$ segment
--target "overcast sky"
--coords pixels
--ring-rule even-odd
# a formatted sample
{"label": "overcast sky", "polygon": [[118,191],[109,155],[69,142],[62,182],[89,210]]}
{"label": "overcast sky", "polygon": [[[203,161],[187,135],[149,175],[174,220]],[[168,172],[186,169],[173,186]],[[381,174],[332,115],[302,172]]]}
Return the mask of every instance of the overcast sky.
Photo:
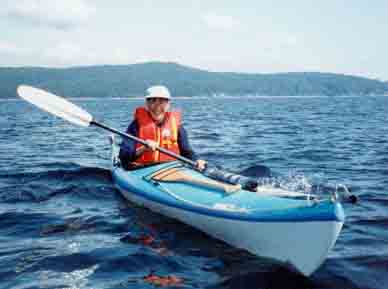
{"label": "overcast sky", "polygon": [[222,0],[167,0],[161,1],[135,0],[2,0],[0,11],[0,66],[39,66],[60,67],[105,64],[129,64],[150,61],[169,61],[213,71],[227,71],[257,73],[300,71],[318,71],[350,74],[388,80],[388,0],[297,0],[291,1],[269,0],[234,1]]}

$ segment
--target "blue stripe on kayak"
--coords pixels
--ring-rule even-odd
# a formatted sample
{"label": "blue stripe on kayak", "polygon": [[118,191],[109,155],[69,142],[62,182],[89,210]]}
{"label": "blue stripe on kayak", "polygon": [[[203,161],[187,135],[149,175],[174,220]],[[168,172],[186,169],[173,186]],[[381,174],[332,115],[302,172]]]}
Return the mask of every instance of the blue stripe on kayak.
{"label": "blue stripe on kayak", "polygon": [[[147,175],[169,165],[162,165],[154,167],[147,168],[137,171],[127,172],[120,168],[116,168],[111,172],[115,183],[120,189],[137,196],[163,205],[203,215],[220,218],[245,221],[258,222],[300,222],[323,221],[334,221],[343,222],[345,218],[343,209],[340,203],[327,200],[314,205],[307,204],[306,200],[292,200],[279,197],[273,197],[261,196],[260,199],[264,204],[268,205],[268,209],[261,206],[256,210],[252,207],[245,211],[233,211],[216,209],[211,207],[211,204],[205,207],[203,203],[193,204],[193,199],[189,202],[179,201],[167,193],[151,183],[144,181],[142,177]],[[238,199],[238,194],[254,194],[250,192],[243,191],[232,196]]]}

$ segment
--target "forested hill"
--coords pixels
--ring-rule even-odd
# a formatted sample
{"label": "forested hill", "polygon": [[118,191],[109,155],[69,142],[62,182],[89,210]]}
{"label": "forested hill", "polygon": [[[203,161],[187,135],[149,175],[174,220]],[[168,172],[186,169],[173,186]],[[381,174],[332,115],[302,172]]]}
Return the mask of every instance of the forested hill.
{"label": "forested hill", "polygon": [[223,72],[211,72],[184,66],[174,63],[150,62],[146,63],[127,65],[115,65],[61,68],[20,67],[16,68],[4,67],[0,68],[0,98],[11,98],[16,97],[16,87],[20,84],[27,84],[47,89],[55,93],[69,97],[122,97],[143,95],[146,88],[156,84],[163,84],[169,87],[173,95],[179,96],[230,95],[263,95],[267,96],[302,95],[357,95],[388,94],[388,84],[381,81],[358,77],[338,74],[313,72],[299,73],[254,74]]}

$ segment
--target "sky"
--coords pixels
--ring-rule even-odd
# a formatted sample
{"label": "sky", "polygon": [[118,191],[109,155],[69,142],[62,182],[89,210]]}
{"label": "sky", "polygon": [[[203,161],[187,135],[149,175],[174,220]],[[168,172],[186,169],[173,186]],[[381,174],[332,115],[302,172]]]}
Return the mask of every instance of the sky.
{"label": "sky", "polygon": [[292,1],[270,0],[158,0],[3,0],[0,9],[0,67],[30,66],[59,67],[82,66],[109,64],[131,64],[151,61],[174,62],[189,66],[212,71],[256,73],[266,73],[312,71],[340,73],[367,77],[387,81],[388,77],[388,0],[296,0]]}

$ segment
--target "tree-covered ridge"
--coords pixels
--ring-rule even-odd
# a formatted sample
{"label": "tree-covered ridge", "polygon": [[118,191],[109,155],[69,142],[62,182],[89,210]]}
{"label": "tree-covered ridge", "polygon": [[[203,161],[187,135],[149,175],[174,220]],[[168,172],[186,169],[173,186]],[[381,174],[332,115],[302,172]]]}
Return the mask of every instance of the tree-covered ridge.
{"label": "tree-covered ridge", "polygon": [[150,62],[146,63],[127,65],[111,65],[64,68],[50,68],[32,67],[10,68],[4,67],[0,69],[0,97],[5,98],[16,97],[16,87],[20,84],[27,84],[47,89],[55,93],[69,97],[116,97],[139,96],[144,94],[145,89],[151,85],[163,84],[169,87],[173,95],[181,96],[216,95],[264,95],[268,96],[295,95],[355,95],[388,94],[388,83],[361,77],[338,74],[313,72],[265,74],[255,74],[224,72],[212,72],[193,68],[173,63]]}

